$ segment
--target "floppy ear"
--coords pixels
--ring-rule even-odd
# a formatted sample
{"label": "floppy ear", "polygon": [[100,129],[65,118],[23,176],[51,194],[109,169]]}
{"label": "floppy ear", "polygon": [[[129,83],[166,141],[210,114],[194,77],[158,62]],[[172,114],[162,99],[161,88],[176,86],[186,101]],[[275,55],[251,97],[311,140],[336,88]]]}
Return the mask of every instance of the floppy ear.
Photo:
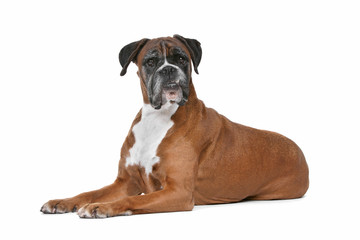
{"label": "floppy ear", "polygon": [[188,49],[190,53],[194,68],[194,70],[198,75],[198,71],[197,68],[200,63],[202,55],[202,51],[200,42],[195,39],[193,39],[185,38],[179,35],[175,34],[173,37],[181,41]]}
{"label": "floppy ear", "polygon": [[122,67],[123,68],[120,74],[120,76],[122,76],[126,74],[127,68],[131,61],[135,62],[138,54],[143,47],[149,39],[143,38],[145,39],[143,39],[139,41],[133,42],[129,44],[122,48],[119,54],[119,60]]}

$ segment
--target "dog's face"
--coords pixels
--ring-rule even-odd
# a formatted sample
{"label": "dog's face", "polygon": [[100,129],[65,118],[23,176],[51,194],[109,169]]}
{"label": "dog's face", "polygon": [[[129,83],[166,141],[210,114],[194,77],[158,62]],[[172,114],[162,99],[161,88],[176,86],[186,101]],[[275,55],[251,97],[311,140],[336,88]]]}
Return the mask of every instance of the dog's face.
{"label": "dog's face", "polygon": [[142,60],[139,64],[140,75],[141,75],[145,82],[150,103],[155,109],[160,109],[162,105],[169,101],[180,105],[184,105],[188,98],[189,91],[190,71],[190,57],[184,48],[179,46],[168,40],[156,40],[158,41],[149,42],[150,47],[146,51]]}
{"label": "dog's face", "polygon": [[193,61],[195,71],[197,72],[197,67],[201,59],[201,49],[200,44],[197,40],[184,38],[175,34],[174,38],[161,38],[149,40],[145,39],[129,44],[122,49],[119,55],[120,62],[123,67],[121,75],[126,74],[126,69],[130,61],[134,61],[137,65],[139,69],[138,74],[142,82],[143,89],[144,99],[147,98],[152,107],[156,109],[160,109],[162,105],[168,102],[175,103],[181,106],[187,102],[189,95],[189,84],[191,80],[191,61]]}

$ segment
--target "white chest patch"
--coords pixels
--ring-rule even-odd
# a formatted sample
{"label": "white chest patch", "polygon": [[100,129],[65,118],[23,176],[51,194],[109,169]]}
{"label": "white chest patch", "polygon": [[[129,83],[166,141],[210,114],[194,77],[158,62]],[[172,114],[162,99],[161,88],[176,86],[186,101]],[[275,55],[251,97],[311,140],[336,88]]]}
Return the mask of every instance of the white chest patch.
{"label": "white chest patch", "polygon": [[126,159],[126,166],[135,164],[145,168],[145,172],[147,175],[152,172],[153,165],[159,162],[160,158],[156,155],[157,149],[162,140],[165,136],[167,132],[174,124],[170,117],[178,110],[178,105],[167,102],[158,110],[154,109],[150,104],[144,104],[142,110],[142,114],[140,122],[133,126],[132,132],[133,132],[135,138],[135,142],[133,146],[129,151],[129,155]]}

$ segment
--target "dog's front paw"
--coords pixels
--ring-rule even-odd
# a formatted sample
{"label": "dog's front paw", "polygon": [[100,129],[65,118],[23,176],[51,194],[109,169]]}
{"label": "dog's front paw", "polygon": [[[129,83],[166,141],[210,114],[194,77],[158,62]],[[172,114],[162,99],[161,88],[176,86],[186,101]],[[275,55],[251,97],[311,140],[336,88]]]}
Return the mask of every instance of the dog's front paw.
{"label": "dog's front paw", "polygon": [[80,218],[104,218],[123,215],[121,216],[128,216],[133,214],[130,210],[117,212],[114,208],[113,208],[111,203],[94,203],[92,204],[88,204],[79,209],[78,214]]}
{"label": "dog's front paw", "polygon": [[40,211],[44,213],[45,214],[58,214],[72,212],[76,212],[79,207],[79,205],[73,201],[69,199],[60,199],[56,200],[51,200],[46,203],[42,206]]}

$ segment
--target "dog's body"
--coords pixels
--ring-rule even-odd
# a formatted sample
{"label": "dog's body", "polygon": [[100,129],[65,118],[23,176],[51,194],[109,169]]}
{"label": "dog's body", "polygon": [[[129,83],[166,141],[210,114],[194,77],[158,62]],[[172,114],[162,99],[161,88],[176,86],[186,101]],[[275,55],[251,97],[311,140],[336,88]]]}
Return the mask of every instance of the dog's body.
{"label": "dog's body", "polygon": [[136,117],[121,150],[118,177],[114,183],[99,190],[80,194],[72,198],[48,201],[40,210],[45,213],[62,213],[78,210],[79,217],[104,217],[144,213],[191,210],[195,204],[204,204],[238,202],[244,199],[283,199],[298,198],[304,195],[308,188],[308,168],[303,153],[294,142],[276,133],[254,129],[232,122],[212,109],[206,107],[197,97],[191,77],[191,60],[196,71],[201,59],[201,50],[200,43],[193,39],[187,39],[175,34],[174,38],[144,39],[125,46],[120,53],[120,61],[123,67],[121,75],[125,75],[129,62],[134,61],[138,66],[144,105]]}

